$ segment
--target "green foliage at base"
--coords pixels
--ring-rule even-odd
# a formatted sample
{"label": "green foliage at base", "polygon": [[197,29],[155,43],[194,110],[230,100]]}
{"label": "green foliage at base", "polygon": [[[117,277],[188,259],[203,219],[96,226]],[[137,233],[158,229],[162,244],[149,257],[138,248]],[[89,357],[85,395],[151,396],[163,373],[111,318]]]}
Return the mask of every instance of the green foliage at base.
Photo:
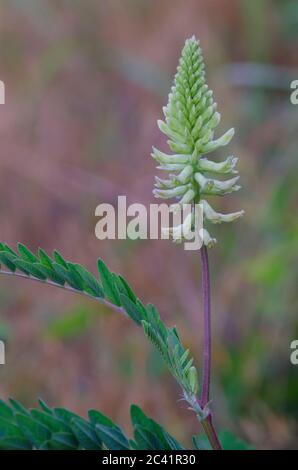
{"label": "green foliage at base", "polygon": [[33,449],[44,450],[141,450],[182,450],[182,446],[156,422],[146,416],[140,408],[135,405],[131,405],[131,417],[134,433],[134,439],[129,439],[120,427],[115,424],[107,417],[98,411],[89,409],[87,420],[64,408],[51,408],[39,399],[40,409],[27,409],[11,398],[7,404],[0,399],[0,450],[29,450]]}

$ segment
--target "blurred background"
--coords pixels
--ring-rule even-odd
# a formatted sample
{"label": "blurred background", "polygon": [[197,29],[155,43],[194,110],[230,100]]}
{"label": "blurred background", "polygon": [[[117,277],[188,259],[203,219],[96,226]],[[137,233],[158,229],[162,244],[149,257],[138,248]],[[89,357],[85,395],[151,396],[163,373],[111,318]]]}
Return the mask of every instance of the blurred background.
{"label": "blurred background", "polygon": [[[298,367],[290,364],[290,342],[297,338],[298,221],[297,217],[298,177],[297,152],[298,108],[290,103],[290,82],[298,77],[298,4],[296,0],[108,0],[11,0],[0,2],[0,78],[6,84],[6,104],[0,107],[0,190],[1,240],[13,245],[20,240],[34,250],[40,246],[50,251],[57,247],[67,259],[82,263],[95,273],[97,256],[102,257],[111,269],[125,276],[141,299],[155,304],[168,325],[177,325],[185,345],[191,348],[200,369],[202,353],[202,315],[199,255],[165,241],[98,241],[95,236],[95,207],[102,202],[117,204],[117,195],[126,194],[129,202],[155,203],[152,194],[155,164],[150,157],[151,145],[164,146],[164,140],[156,125],[167,96],[185,38],[194,34],[200,39],[206,61],[207,77],[222,115],[219,133],[235,126],[237,136],[218,158],[232,153],[239,157],[242,190],[235,195],[214,201],[216,208],[223,211],[246,209],[245,218],[234,225],[222,226],[213,232],[220,242],[210,253],[213,306],[213,402],[218,429],[228,429],[257,448],[298,448]],[[159,358],[134,324],[93,302],[72,294],[26,281],[0,277],[0,338],[6,342],[6,366],[0,366],[0,396],[5,399],[11,396],[32,407],[40,396],[51,405],[68,407],[83,415],[91,407],[99,409],[130,431],[129,404],[134,401],[190,448],[191,435],[198,432],[198,422],[179,399],[180,392]]]}

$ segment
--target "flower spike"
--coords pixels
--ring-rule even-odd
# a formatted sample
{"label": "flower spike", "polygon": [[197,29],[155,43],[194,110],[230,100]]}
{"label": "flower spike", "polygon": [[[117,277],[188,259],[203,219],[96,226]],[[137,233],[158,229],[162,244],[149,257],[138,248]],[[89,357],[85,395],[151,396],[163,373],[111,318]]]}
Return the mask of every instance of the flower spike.
{"label": "flower spike", "polygon": [[[165,120],[158,120],[158,127],[168,138],[168,144],[173,154],[167,154],[153,147],[152,156],[159,164],[158,169],[170,172],[168,179],[162,179],[156,176],[154,193],[155,197],[165,199],[178,198],[178,202],[175,206],[180,208],[184,204],[202,204],[204,220],[212,223],[231,222],[242,216],[245,211],[239,211],[229,214],[217,213],[201,196],[215,195],[222,196],[241,189],[237,183],[239,178],[236,166],[238,159],[230,155],[225,161],[217,162],[207,159],[205,155],[229,144],[234,135],[234,128],[230,129],[218,138],[214,138],[215,130],[220,122],[221,116],[213,99],[213,93],[208,87],[205,80],[205,67],[199,42],[194,36],[186,40],[181,56],[171,91],[168,98],[168,104],[163,109]],[[204,227],[200,234],[206,246],[214,246],[216,240],[209,235],[208,231]],[[182,227],[167,229],[177,242],[177,234]],[[234,175],[228,180],[217,180],[209,175],[217,176]],[[189,217],[185,223],[189,229],[190,220],[194,219]]]}

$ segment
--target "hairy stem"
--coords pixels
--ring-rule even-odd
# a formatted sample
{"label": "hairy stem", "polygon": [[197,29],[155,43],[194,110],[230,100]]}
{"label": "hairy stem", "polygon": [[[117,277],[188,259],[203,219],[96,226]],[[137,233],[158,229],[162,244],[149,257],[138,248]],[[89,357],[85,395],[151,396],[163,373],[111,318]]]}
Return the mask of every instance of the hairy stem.
{"label": "hairy stem", "polygon": [[203,379],[202,383],[201,406],[204,407],[209,403],[210,399],[210,385],[211,363],[211,308],[210,287],[210,283],[209,266],[207,249],[205,245],[203,245],[200,251],[201,255],[202,271],[202,291],[203,295],[204,315],[204,335],[203,358]]}
{"label": "hairy stem", "polygon": [[[210,388],[211,366],[211,307],[210,284],[209,264],[207,248],[204,244],[200,250],[202,269],[202,290],[203,294],[204,316],[203,362],[202,389],[200,404],[202,408],[207,407],[210,400]],[[211,445],[214,450],[220,450],[221,446],[216,432],[212,422],[212,417],[211,413],[202,421],[202,425]]]}
{"label": "hairy stem", "polygon": [[202,426],[211,445],[213,450],[222,450],[222,448],[212,421],[212,417],[210,413],[209,415],[206,419],[202,421]]}

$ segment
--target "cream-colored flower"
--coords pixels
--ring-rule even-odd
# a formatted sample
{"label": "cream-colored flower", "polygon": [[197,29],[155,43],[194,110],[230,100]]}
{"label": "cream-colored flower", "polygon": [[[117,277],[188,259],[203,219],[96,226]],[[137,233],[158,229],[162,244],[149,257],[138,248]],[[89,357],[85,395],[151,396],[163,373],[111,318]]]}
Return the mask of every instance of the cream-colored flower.
{"label": "cream-colored flower", "polygon": [[[221,116],[213,99],[213,93],[208,87],[205,80],[205,69],[200,45],[196,38],[192,37],[186,40],[169,97],[167,106],[163,108],[165,121],[159,120],[158,125],[160,130],[169,138],[168,144],[173,154],[167,154],[153,147],[152,157],[159,163],[158,169],[169,173],[167,180],[156,176],[154,193],[155,197],[166,199],[176,198],[178,201],[172,208],[192,203],[197,204],[202,201],[204,220],[212,223],[231,222],[242,216],[245,211],[239,211],[228,214],[217,213],[202,196],[218,195],[222,196],[239,190],[237,170],[236,171],[237,157],[231,156],[221,162],[215,162],[206,158],[205,155],[229,143],[234,135],[234,129],[230,129],[218,138],[214,140],[214,132],[220,122]],[[193,223],[193,215],[185,220],[183,224],[172,228],[164,229],[164,233],[168,233],[175,241],[184,239],[179,234],[190,231]],[[216,240],[209,235],[208,231],[204,228],[200,234],[206,246],[213,246]],[[218,176],[235,175],[231,178],[223,180],[216,179]]]}

